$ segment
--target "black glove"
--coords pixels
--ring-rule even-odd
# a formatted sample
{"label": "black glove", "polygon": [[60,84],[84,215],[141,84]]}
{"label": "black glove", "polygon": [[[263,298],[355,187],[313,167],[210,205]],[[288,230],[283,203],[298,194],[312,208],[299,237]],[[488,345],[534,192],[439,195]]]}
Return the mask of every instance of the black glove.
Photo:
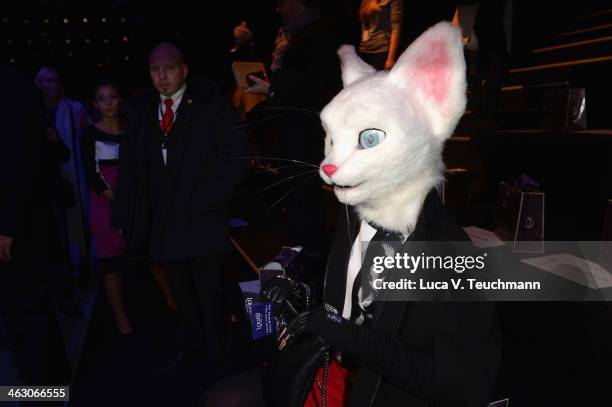
{"label": "black glove", "polygon": [[356,340],[370,332],[342,317],[335,308],[328,304],[322,306],[317,307],[310,311],[304,312],[295,317],[291,323],[284,329],[280,333],[278,337],[279,349],[283,349],[304,334],[309,334],[317,336],[333,347],[341,351],[358,355],[359,351],[359,345]]}
{"label": "black glove", "polygon": [[274,305],[274,310],[276,317],[281,316],[287,321],[291,321],[299,314],[306,311],[310,308],[310,289],[308,285],[304,283],[298,283],[287,277],[281,276],[270,278],[265,284],[261,292],[262,301],[271,301]]}

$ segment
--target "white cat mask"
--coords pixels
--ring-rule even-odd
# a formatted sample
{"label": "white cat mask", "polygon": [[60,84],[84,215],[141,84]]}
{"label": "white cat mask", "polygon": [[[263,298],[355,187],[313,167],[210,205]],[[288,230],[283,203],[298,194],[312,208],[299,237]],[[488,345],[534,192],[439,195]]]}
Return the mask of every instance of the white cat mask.
{"label": "white cat mask", "polygon": [[442,153],[444,142],[451,135],[465,108],[465,64],[460,30],[444,22],[431,27],[409,46],[390,72],[377,72],[357,56],[353,47],[344,45],[339,50],[344,88],[321,112],[322,124],[326,132],[325,157],[320,167],[320,175],[326,183],[333,185],[336,196],[343,203],[355,206],[361,218],[390,230],[406,234],[413,230],[425,196],[443,177]]}

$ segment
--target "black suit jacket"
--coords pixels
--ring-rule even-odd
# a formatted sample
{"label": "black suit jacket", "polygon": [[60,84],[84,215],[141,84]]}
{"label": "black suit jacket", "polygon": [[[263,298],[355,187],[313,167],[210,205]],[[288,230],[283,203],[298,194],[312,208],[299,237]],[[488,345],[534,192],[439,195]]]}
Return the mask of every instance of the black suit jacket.
{"label": "black suit jacket", "polygon": [[[149,261],[159,263],[183,261],[224,252],[229,246],[229,201],[247,166],[247,141],[244,133],[236,128],[240,124],[237,114],[215,84],[205,80],[190,80],[179,106],[173,127],[166,138],[160,130],[158,114],[160,98],[157,92],[141,98],[138,106],[132,110],[128,133],[120,151],[120,176],[114,211],[115,223],[120,226],[128,238],[128,249],[131,255],[147,249]],[[167,148],[167,163],[163,162],[161,145],[164,140]]]}
{"label": "black suit jacket", "polygon": [[50,201],[48,187],[50,180],[42,163],[46,156],[42,150],[44,142],[44,105],[41,97],[34,85],[19,73],[12,66],[0,65],[0,75],[7,96],[0,101],[0,114],[2,125],[0,133],[0,234],[14,238],[13,247],[13,257],[23,259],[44,257],[41,251],[46,244],[46,217]]}
{"label": "black suit jacket", "polygon": [[[369,327],[375,334],[376,342],[368,344],[368,360],[361,360],[350,395],[350,406],[464,406],[485,407],[493,387],[499,363],[501,342],[494,305],[489,303],[435,301],[431,302],[380,302],[375,309],[374,317]],[[349,218],[340,215],[337,227],[337,235],[332,247],[326,272],[324,294],[325,301],[339,310],[343,309],[346,286],[346,272],[354,237],[346,231],[354,230],[359,219],[352,213]],[[434,190],[426,198],[414,232],[410,236],[407,242],[438,241],[445,242],[468,240],[467,236],[446,212]]]}

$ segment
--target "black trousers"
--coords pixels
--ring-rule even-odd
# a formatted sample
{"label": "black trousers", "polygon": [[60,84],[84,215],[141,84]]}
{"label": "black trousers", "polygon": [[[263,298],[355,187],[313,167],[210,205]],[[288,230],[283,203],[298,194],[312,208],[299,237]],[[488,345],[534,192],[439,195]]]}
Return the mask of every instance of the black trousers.
{"label": "black trousers", "polygon": [[0,310],[8,336],[14,351],[22,377],[32,385],[54,385],[65,384],[71,379],[72,371],[59,325],[49,294],[49,254],[50,244],[55,238],[51,225],[49,208],[44,206],[39,208],[29,208],[22,234],[16,237],[12,249],[12,262],[0,262]]}
{"label": "black trousers", "polygon": [[57,318],[50,299],[47,275],[44,265],[39,264],[35,269],[33,264],[25,263],[21,259],[8,263],[0,263],[0,312],[22,376],[30,385],[52,385],[67,384],[72,375],[72,368],[69,362]]}
{"label": "black trousers", "polygon": [[228,407],[264,407],[265,403],[263,398],[261,370],[258,368],[246,371],[230,377],[216,383],[205,391],[199,402],[199,407],[215,407],[219,406]]}
{"label": "black trousers", "polygon": [[180,344],[182,351],[190,353],[205,353],[207,357],[218,362],[222,362],[223,352],[222,342],[226,335],[223,316],[222,273],[220,263],[220,257],[215,255],[196,259],[180,263],[167,264],[172,288],[175,295],[180,323]]}

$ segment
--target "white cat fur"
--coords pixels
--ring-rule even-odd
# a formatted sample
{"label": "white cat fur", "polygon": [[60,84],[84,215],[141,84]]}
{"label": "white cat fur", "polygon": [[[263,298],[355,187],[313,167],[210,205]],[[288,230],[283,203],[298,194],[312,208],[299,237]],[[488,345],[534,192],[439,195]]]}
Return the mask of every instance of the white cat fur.
{"label": "white cat fur", "polygon": [[[465,108],[465,64],[460,30],[443,21],[430,28],[407,48],[390,72],[376,71],[357,56],[353,47],[344,45],[339,50],[344,88],[321,112],[322,123],[326,132],[325,147],[325,158],[321,164],[320,175],[326,183],[333,185],[336,196],[342,202],[355,207],[361,218],[392,231],[409,234],[414,228],[424,200],[428,192],[443,179],[444,167],[442,153],[444,142],[451,135]],[[387,135],[380,144],[368,149],[357,149],[360,131],[370,128],[383,130]],[[322,168],[330,164],[338,167],[334,174],[327,176]],[[355,186],[347,190],[337,186]]]}

